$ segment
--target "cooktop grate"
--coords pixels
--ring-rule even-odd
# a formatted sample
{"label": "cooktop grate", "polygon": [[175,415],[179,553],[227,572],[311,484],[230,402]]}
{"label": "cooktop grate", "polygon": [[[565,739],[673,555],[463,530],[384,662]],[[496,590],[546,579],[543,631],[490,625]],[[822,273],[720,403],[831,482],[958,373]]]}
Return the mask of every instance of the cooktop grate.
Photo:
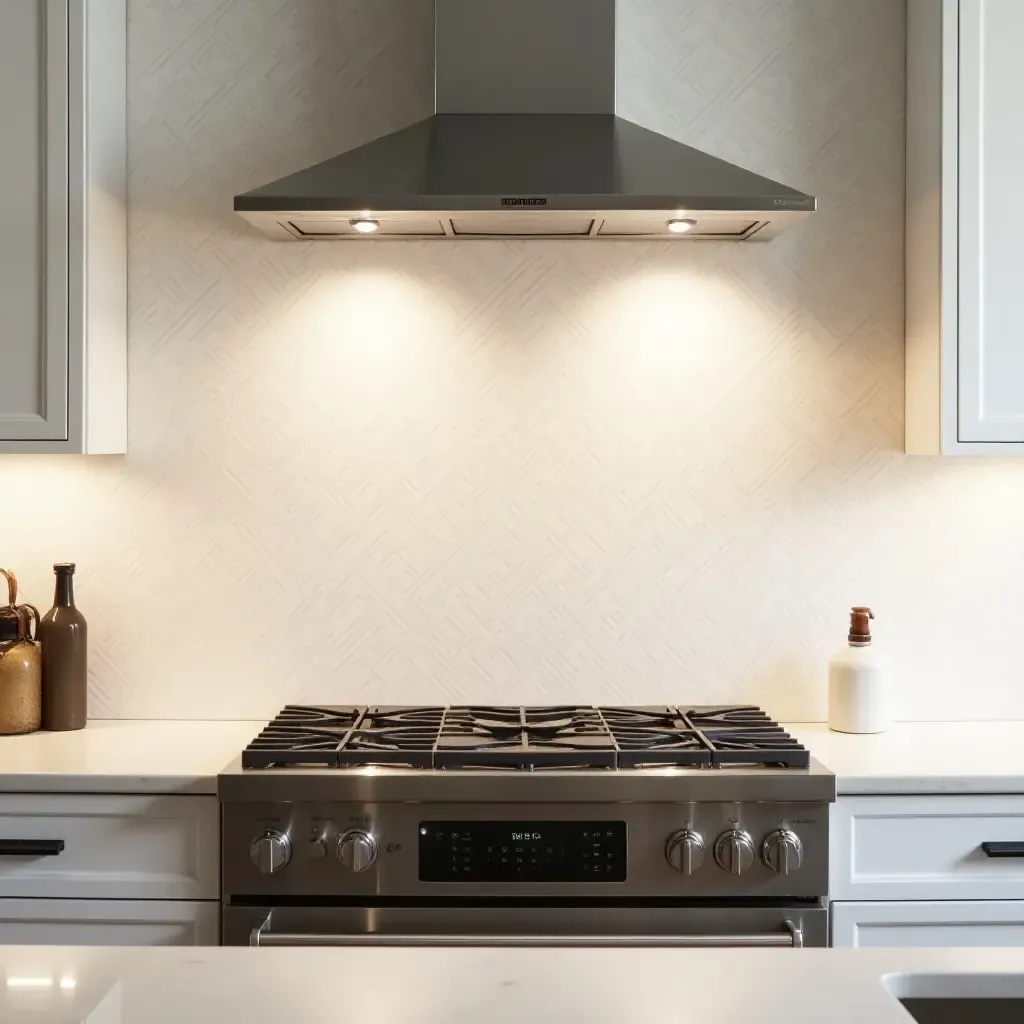
{"label": "cooktop grate", "polygon": [[331,768],[374,766],[429,769],[498,770],[613,770],[670,767],[714,768],[737,765],[807,768],[810,753],[758,707],[749,706],[659,706],[625,707],[575,706],[525,707],[503,706],[288,706],[242,752],[242,768],[326,767]]}

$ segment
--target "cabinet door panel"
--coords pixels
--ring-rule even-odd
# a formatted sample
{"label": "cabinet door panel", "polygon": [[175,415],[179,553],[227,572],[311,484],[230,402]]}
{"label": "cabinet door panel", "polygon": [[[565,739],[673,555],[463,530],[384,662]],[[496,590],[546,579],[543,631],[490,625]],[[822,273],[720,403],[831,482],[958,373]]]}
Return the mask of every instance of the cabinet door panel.
{"label": "cabinet door panel", "polygon": [[4,141],[0,157],[0,440],[59,440],[67,437],[68,415],[68,15],[67,0],[20,0],[0,6],[0,136]]}
{"label": "cabinet door panel", "polygon": [[984,842],[1024,842],[1024,797],[1017,795],[841,797],[831,809],[830,892],[835,900],[940,900],[1024,900],[1024,858],[986,856]]}
{"label": "cabinet door panel", "polygon": [[1016,947],[1024,945],[1024,901],[938,901],[934,902],[833,902],[831,909],[832,947]]}
{"label": "cabinet door panel", "polygon": [[1021,246],[1024,235],[1024,123],[1024,65],[1021,61],[1020,41],[1024,36],[1024,4],[1017,0],[962,0],[959,6],[959,340],[958,361],[960,442],[1024,442],[1024,257]]}
{"label": "cabinet door panel", "polygon": [[46,856],[0,856],[0,897],[130,900],[192,900],[215,899],[219,896],[219,807],[214,797],[190,796],[5,795],[0,797],[0,839],[58,841],[64,845],[58,854]]}
{"label": "cabinet door panel", "polygon": [[1,899],[0,904],[0,945],[116,945],[139,946],[174,945],[217,945],[219,937],[219,904],[209,902],[14,899]]}

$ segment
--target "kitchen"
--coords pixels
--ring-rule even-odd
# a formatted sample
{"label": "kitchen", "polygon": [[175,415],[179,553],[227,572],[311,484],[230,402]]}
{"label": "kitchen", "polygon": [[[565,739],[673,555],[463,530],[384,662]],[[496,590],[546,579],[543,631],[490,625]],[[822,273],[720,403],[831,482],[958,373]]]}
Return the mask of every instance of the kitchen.
{"label": "kitchen", "polygon": [[[219,943],[232,895],[309,899],[294,868],[338,872],[383,856],[372,817],[342,822],[311,810],[300,850],[288,820],[227,832],[233,782],[280,777],[242,768],[243,753],[282,708],[670,708],[678,731],[704,735],[689,713],[702,707],[764,708],[835,783],[807,799],[820,833],[799,836],[800,871],[779,873],[774,819],[735,829],[659,818],[658,872],[703,858],[692,879],[715,879],[717,900],[770,883],[779,899],[814,900],[826,922],[809,945],[1016,946],[1024,933],[1024,878],[1006,845],[1024,839],[1015,631],[1024,554],[1012,543],[1024,498],[1021,363],[1010,320],[1017,306],[1008,239],[1018,215],[983,191],[1013,195],[1017,140],[997,97],[1011,94],[1017,59],[1003,47],[1021,17],[1009,0],[914,1],[881,0],[618,1],[599,67],[619,118],[772,181],[818,208],[785,210],[785,228],[767,242],[703,240],[696,203],[651,221],[666,239],[390,239],[385,207],[335,221],[376,221],[379,230],[348,244],[273,239],[240,197],[430,117],[450,61],[435,61],[434,5],[421,0],[220,0],[216,2],[19,0],[5,10],[4,94],[22,97],[6,117],[31,143],[9,158],[8,243],[0,243],[9,332],[0,391],[0,563],[17,571],[22,601],[48,607],[55,561],[75,559],[77,599],[89,623],[89,728],[0,740],[3,839],[66,843],[61,852],[11,861],[0,896],[0,934],[8,943]],[[869,600],[897,724],[876,738],[828,732],[828,662],[845,643],[850,605]],[[465,797],[474,821],[506,789],[523,835],[551,818],[524,814],[521,788],[545,777],[502,777]],[[695,771],[711,805],[749,799],[714,792],[737,772]],[[559,211],[516,206],[494,212],[522,226]],[[66,251],[40,233],[67,211]],[[267,831],[288,839],[288,866],[273,843],[249,849]],[[783,920],[756,935],[798,944]],[[380,891],[372,862],[355,891]],[[61,146],[61,116],[85,147]],[[599,47],[579,54],[578,84]],[[233,863],[252,871],[231,891]]]}

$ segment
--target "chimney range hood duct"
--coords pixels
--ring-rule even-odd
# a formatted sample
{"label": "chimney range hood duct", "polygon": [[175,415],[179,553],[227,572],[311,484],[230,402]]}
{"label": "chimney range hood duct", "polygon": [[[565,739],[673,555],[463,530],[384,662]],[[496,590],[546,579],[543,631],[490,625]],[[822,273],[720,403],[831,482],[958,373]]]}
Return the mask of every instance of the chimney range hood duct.
{"label": "chimney range hood duct", "polygon": [[435,112],[434,116],[268,185],[235,197],[234,210],[269,236],[283,240],[468,239],[492,238],[659,239],[763,241],[816,210],[816,199],[642,127],[615,114],[615,0],[435,0]]}

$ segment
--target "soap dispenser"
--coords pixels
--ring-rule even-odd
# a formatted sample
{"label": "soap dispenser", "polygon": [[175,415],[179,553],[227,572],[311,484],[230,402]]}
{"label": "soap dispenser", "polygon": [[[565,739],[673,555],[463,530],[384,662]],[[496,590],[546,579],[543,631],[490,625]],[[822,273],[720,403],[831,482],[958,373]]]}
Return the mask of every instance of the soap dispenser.
{"label": "soap dispenser", "polygon": [[865,734],[884,732],[890,725],[890,695],[882,656],[873,644],[871,625],[874,615],[869,607],[859,606],[852,608],[847,646],[829,662],[829,727],[837,732]]}

